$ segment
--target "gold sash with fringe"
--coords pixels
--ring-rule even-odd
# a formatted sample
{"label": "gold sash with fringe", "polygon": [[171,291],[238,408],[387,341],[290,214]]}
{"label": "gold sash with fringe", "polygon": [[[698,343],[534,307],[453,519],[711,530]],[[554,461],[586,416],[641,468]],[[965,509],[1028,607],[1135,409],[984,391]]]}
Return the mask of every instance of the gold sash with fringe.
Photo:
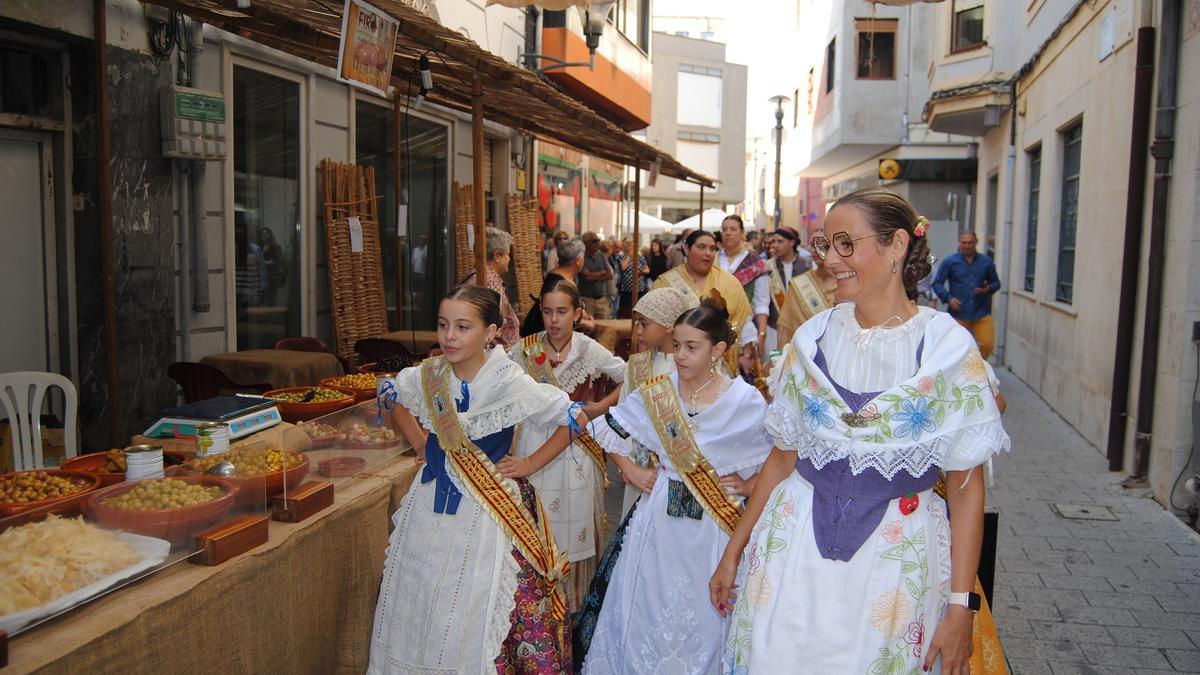
{"label": "gold sash with fringe", "polygon": [[641,384],[640,389],[646,409],[666,453],[688,489],[708,514],[728,535],[732,535],[742,512],[742,507],[725,491],[715,470],[698,448],[690,426],[679,404],[678,395],[668,375],[659,375]]}
{"label": "gold sash with fringe", "polygon": [[[533,334],[523,338],[522,347],[522,353],[528,374],[537,382],[552,385],[561,390],[561,386],[555,375],[547,353],[542,345],[541,334]],[[604,450],[594,438],[585,429],[573,437],[573,442],[584,450],[596,465],[600,476],[602,489],[607,489],[609,484]]]}
{"label": "gold sash with fringe", "polygon": [[560,582],[566,575],[570,565],[564,556],[560,556],[546,515],[539,499],[537,503],[538,516],[536,520],[524,503],[515,484],[503,477],[483,450],[468,437],[455,408],[449,389],[449,367],[441,357],[424,360],[421,366],[421,381],[426,406],[435,434],[460,482],[485,509],[530,564],[544,579],[554,619],[560,620],[566,615],[567,607],[565,594]]}

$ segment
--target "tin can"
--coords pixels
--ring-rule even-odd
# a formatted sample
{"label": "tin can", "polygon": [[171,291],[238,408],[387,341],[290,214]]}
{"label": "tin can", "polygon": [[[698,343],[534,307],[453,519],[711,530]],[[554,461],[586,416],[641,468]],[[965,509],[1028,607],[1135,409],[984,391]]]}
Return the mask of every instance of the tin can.
{"label": "tin can", "polygon": [[228,452],[230,445],[230,432],[227,424],[220,422],[203,422],[196,425],[196,438],[197,448],[196,453],[198,457],[204,457],[218,455]]}
{"label": "tin can", "polygon": [[125,448],[126,468],[125,477],[127,481],[160,478],[164,478],[163,448],[159,446],[143,445],[134,445]]}

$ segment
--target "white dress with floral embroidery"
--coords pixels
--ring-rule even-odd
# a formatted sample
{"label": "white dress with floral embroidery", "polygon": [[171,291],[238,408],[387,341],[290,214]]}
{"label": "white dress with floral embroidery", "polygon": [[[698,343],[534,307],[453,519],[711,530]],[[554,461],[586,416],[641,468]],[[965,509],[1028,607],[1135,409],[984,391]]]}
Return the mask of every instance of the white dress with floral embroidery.
{"label": "white dress with floral embroidery", "polygon": [[[813,486],[794,470],[771,494],[744,553],[736,578],[741,587],[728,636],[723,667],[726,673],[798,672],[841,675],[852,673],[921,673],[926,649],[946,608],[950,589],[950,531],[945,502],[930,489],[916,494],[917,507],[906,515],[899,499],[891,500],[881,521],[849,561],[827,560],[819,552],[814,533]],[[890,479],[900,470],[917,476],[933,465],[948,470],[970,470],[1009,445],[988,390],[986,371],[969,335],[944,315],[925,309],[899,328],[862,330],[855,319],[853,303],[820,314],[798,330],[771,385],[775,396],[765,421],[779,448],[795,450],[819,469],[829,462],[848,458],[853,474],[871,467]],[[867,422],[864,429],[836,428],[841,414],[850,412],[831,385],[835,382],[851,392],[885,392],[859,411]],[[827,359],[829,380],[812,363],[818,341]],[[939,426],[957,425],[945,435]]]}
{"label": "white dress with floral embroidery", "polygon": [[[729,538],[706,512],[698,519],[667,514],[671,480],[680,481],[662,445],[637,390],[609,412],[630,437],[623,439],[605,422],[597,422],[595,436],[607,452],[629,456],[631,438],[658,454],[661,462],[658,477],[650,494],[641,498],[628,524],[621,553],[613,569],[584,665],[584,675],[640,675],[646,673],[697,675],[719,672],[726,622],[709,603],[708,582]],[[762,426],[765,404],[759,391],[737,378],[731,381],[713,404],[689,418],[698,446],[719,476],[737,472],[745,478],[758,472],[772,445]],[[678,387],[678,374],[672,374],[671,381]]]}

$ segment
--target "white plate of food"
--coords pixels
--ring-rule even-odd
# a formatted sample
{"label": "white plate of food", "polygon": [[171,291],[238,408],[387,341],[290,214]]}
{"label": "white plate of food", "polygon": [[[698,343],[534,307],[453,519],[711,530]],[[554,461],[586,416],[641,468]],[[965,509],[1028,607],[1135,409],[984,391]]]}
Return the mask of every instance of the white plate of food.
{"label": "white plate of food", "polygon": [[45,520],[14,527],[0,533],[0,628],[11,636],[27,625],[66,610],[102,593],[123,580],[136,576],[163,563],[169,555],[170,543],[164,540],[123,532],[110,532],[78,518],[67,519],[51,516]]}

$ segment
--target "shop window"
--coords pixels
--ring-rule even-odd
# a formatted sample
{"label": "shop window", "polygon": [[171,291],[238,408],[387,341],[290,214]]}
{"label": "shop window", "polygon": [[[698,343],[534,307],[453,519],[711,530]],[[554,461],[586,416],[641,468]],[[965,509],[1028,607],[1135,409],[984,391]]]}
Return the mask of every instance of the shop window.
{"label": "shop window", "polygon": [[1024,291],[1033,292],[1035,287],[1036,252],[1038,225],[1038,214],[1040,195],[1041,149],[1040,145],[1027,152],[1028,180],[1028,196],[1025,252]]}
{"label": "shop window", "polygon": [[824,65],[825,81],[825,92],[830,93],[834,90],[835,78],[836,38],[830,41],[826,48]]}
{"label": "shop window", "polygon": [[861,19],[856,21],[857,37],[857,79],[878,80],[895,80],[895,55],[896,35],[898,20]]}
{"label": "shop window", "polygon": [[51,84],[51,64],[57,62],[54,58],[35,49],[13,44],[0,44],[0,112],[48,117],[61,115]]}
{"label": "shop window", "polygon": [[429,330],[436,329],[436,304],[457,282],[452,276],[456,266],[454,258],[454,240],[450,228],[450,186],[448,182],[449,152],[449,130],[447,126],[407,114],[402,121],[402,186],[401,203],[407,205],[406,230],[383,247],[385,284],[396,284],[394,266],[389,280],[387,258],[399,257],[403,273],[399,304],[403,311],[402,327]]}
{"label": "shop window", "polygon": [[1074,270],[1079,204],[1079,194],[1081,166],[1082,122],[1077,122],[1063,131],[1061,135],[1063,158],[1060,203],[1060,215],[1055,300],[1071,305],[1073,301],[1073,290]]}
{"label": "shop window", "polygon": [[303,216],[301,212],[300,149],[300,83],[237,65],[233,71],[234,249],[238,349],[269,348],[281,337],[303,335],[301,324]]}
{"label": "shop window", "polygon": [[377,208],[383,278],[389,325],[398,326],[396,297],[397,281],[397,223],[395,215],[395,153],[393,114],[391,106],[385,107],[367,100],[357,100],[355,106],[355,164],[373,167],[377,202]]}
{"label": "shop window", "polygon": [[984,22],[985,0],[953,0],[952,19],[951,52],[967,51],[984,45]]}

